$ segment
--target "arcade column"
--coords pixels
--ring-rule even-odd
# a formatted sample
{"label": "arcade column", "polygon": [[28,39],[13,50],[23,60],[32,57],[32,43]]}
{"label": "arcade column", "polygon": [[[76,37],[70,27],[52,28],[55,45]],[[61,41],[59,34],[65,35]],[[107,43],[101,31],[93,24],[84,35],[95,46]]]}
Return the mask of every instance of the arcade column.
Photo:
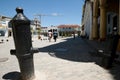
{"label": "arcade column", "polygon": [[97,39],[98,37],[98,0],[94,0],[93,7],[93,21],[92,34],[92,39]]}
{"label": "arcade column", "polygon": [[106,38],[107,29],[106,31],[107,28],[107,20],[106,7],[106,0],[100,0],[100,40],[105,40]]}

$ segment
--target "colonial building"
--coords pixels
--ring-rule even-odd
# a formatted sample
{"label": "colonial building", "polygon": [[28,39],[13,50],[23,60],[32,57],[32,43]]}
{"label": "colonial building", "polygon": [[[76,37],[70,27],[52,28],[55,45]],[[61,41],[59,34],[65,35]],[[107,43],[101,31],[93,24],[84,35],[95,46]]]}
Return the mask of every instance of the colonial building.
{"label": "colonial building", "polygon": [[111,34],[114,27],[117,27],[118,29],[119,23],[118,25],[119,21],[118,23],[119,19],[118,21],[119,15],[119,0],[86,0],[84,5],[83,7],[83,11],[82,26],[84,27],[84,31],[87,33],[89,33],[90,38],[93,39],[99,39],[103,40],[106,39],[106,35]]}
{"label": "colonial building", "polygon": [[59,24],[58,29],[60,36],[71,36],[73,34],[78,34],[80,30],[80,26],[78,25],[60,25]]}
{"label": "colonial building", "polygon": [[81,36],[85,36],[89,38],[90,40],[92,36],[89,34],[92,34],[92,24],[93,20],[92,22],[93,8],[93,0],[86,0],[84,5],[83,6],[83,11],[82,20],[82,24],[81,29],[82,27],[81,32]]}
{"label": "colonial building", "polygon": [[48,32],[50,29],[53,33],[54,29],[56,31],[58,31],[58,27],[56,26],[50,25],[52,26],[48,27]]}
{"label": "colonial building", "polygon": [[[100,40],[102,40],[106,39],[106,35],[110,34],[113,32],[113,28],[116,27],[118,30],[119,26],[119,21],[118,23],[119,19],[118,20],[119,16],[119,0],[94,0],[93,7],[93,26],[92,33],[93,31],[92,38],[96,39],[94,38],[100,38]],[[100,18],[100,25],[98,25],[98,18]]]}
{"label": "colonial building", "polygon": [[10,26],[9,27],[9,23],[12,18],[6,16],[0,15],[0,36],[6,36],[7,37],[12,35],[12,30]]}
{"label": "colonial building", "polygon": [[48,32],[48,27],[41,27],[41,35],[47,36]]}
{"label": "colonial building", "polygon": [[[119,0],[85,0],[85,3],[83,9],[83,15],[82,24],[83,30],[87,33],[89,33],[90,39],[95,39],[104,40],[108,37],[106,36],[110,34],[113,32],[113,28],[117,28],[119,35],[120,33],[119,18],[119,7],[120,3]],[[90,31],[90,32],[88,31],[89,29]],[[88,24],[91,23],[90,25]],[[88,25],[90,26],[85,26]],[[87,12],[88,10],[88,14]]]}
{"label": "colonial building", "polygon": [[31,20],[31,24],[30,25],[32,34],[36,34],[40,33],[41,25],[40,26],[40,21],[36,18],[33,19],[35,20]]}

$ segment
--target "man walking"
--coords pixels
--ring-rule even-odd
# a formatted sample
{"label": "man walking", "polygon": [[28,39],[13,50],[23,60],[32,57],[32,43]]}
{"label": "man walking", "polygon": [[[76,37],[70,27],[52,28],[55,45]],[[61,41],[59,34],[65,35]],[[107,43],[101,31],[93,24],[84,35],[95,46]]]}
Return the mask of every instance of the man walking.
{"label": "man walking", "polygon": [[53,32],[53,36],[55,43],[58,36],[58,34],[56,30]]}

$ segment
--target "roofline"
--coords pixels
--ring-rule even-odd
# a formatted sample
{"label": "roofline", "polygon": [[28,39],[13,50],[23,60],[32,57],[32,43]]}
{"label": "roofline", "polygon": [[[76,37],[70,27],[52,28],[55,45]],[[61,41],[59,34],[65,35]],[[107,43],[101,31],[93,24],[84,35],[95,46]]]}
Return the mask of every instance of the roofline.
{"label": "roofline", "polygon": [[4,15],[0,15],[0,17],[12,19],[12,18]]}

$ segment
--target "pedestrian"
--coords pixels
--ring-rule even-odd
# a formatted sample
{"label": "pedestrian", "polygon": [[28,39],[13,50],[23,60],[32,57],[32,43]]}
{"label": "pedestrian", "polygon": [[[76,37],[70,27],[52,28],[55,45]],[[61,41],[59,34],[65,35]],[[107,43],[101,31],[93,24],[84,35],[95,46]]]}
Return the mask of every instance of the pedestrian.
{"label": "pedestrian", "polygon": [[75,39],[75,32],[73,32],[73,39]]}
{"label": "pedestrian", "polygon": [[50,43],[51,41],[52,35],[52,31],[50,29],[48,32],[48,39]]}
{"label": "pedestrian", "polygon": [[56,42],[57,36],[58,38],[58,34],[57,31],[54,31],[53,34],[54,41]]}
{"label": "pedestrian", "polygon": [[38,35],[38,39],[42,41],[42,39],[40,35]]}

